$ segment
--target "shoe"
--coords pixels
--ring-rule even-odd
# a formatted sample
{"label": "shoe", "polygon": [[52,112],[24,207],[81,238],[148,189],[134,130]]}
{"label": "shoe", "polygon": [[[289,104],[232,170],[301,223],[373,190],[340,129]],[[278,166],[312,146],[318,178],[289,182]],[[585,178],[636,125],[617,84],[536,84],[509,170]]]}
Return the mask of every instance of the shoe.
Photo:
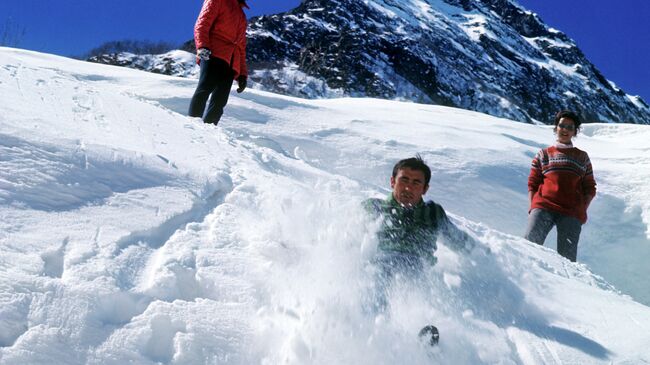
{"label": "shoe", "polygon": [[427,325],[421,329],[418,335],[421,339],[428,339],[428,341],[429,345],[434,346],[438,344],[439,340],[439,332],[437,328],[435,326],[431,325]]}

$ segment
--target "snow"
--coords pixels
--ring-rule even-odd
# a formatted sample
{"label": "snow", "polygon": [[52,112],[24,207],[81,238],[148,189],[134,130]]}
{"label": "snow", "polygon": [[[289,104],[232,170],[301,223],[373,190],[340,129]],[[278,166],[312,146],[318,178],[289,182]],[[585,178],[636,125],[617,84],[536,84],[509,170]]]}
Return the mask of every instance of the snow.
{"label": "snow", "polygon": [[180,50],[174,50],[169,52],[161,54],[145,54],[141,55],[125,52],[120,53],[115,55],[115,62],[134,68],[144,70],[148,70],[152,72],[166,74],[170,73],[176,76],[189,77],[198,78],[198,74],[200,70],[196,62],[196,58],[195,54]]}
{"label": "snow", "polygon": [[577,72],[579,65],[575,64],[571,65],[566,65],[560,62],[548,58],[542,61],[531,58],[527,58],[528,61],[539,66],[540,67],[559,71],[568,77],[575,78],[577,77],[581,79],[586,83],[587,77]]}
{"label": "snow", "polygon": [[[650,307],[647,258],[650,253],[650,158],[648,125],[585,124],[575,144],[590,153],[600,191],[590,210],[590,221],[583,228],[577,264],[569,263],[554,252],[551,236],[543,248],[519,238],[526,225],[526,181],[531,157],[542,147],[552,143],[551,127],[518,123],[460,109],[373,99],[304,100],[253,90],[233,95],[218,128],[184,115],[196,81],[83,62],[28,51],[0,48],[0,301],[0,364],[254,364],[431,364],[640,364],[650,362]],[[440,243],[437,266],[428,269],[419,282],[402,282],[390,293],[391,311],[382,317],[363,310],[363,296],[371,282],[366,263],[376,249],[375,226],[360,209],[362,199],[388,194],[388,177],[395,161],[419,152],[434,170],[428,197],[442,204],[456,223],[479,241],[471,254],[459,254]],[[417,340],[417,331],[429,322],[441,329],[441,344],[432,351]]]}
{"label": "snow", "polygon": [[315,24],[331,32],[335,32],[338,30],[335,26],[330,23],[313,18],[306,14],[302,14],[301,13],[302,17],[298,17],[298,16],[292,14],[288,14],[287,17],[298,22],[310,22]]}
{"label": "snow", "polygon": [[628,94],[626,94],[626,97],[635,105],[640,108],[646,107],[642,101],[641,97],[637,95],[633,96]]}
{"label": "snow", "polygon": [[539,50],[543,51],[543,48],[539,46],[539,42],[544,43],[548,43],[548,44],[558,48],[572,48],[576,46],[573,44],[564,42],[557,39],[546,37],[521,37],[525,40],[531,45]]}
{"label": "snow", "polygon": [[287,42],[276,35],[274,33],[263,29],[257,28],[255,29],[248,29],[247,32],[247,36],[249,37],[253,36],[264,37],[270,38],[279,43],[285,43]]}
{"label": "snow", "polygon": [[570,91],[565,91],[563,94],[569,98],[576,98],[577,96],[576,94]]}
{"label": "snow", "polygon": [[329,97],[327,98],[339,97],[343,95],[343,90],[330,88],[324,81],[308,75],[300,71],[297,64],[287,62],[280,69],[262,70],[253,71],[251,78],[259,82],[251,82],[251,86],[259,88],[266,87],[285,94],[291,93],[308,98]]}
{"label": "snow", "polygon": [[[365,3],[377,11],[383,14],[387,17],[391,19],[395,19],[399,17],[395,9],[391,9],[392,7],[384,2],[381,3],[381,4],[375,1],[364,1]],[[400,15],[404,15],[404,13],[400,11]]]}
{"label": "snow", "polygon": [[460,23],[461,27],[472,41],[477,42],[479,41],[481,35],[485,35],[489,37],[494,39],[496,38],[492,32],[488,31],[487,27],[486,27],[488,23],[486,18],[484,15],[477,13],[468,13],[462,14],[467,20],[466,22]]}

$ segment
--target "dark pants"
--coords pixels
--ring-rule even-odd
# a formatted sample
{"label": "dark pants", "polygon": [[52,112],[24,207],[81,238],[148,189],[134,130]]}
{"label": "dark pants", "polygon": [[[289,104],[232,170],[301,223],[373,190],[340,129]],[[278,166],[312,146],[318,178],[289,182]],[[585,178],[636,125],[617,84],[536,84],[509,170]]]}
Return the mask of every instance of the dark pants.
{"label": "dark pants", "polygon": [[557,229],[557,253],[575,263],[577,256],[577,249],[582,223],[576,218],[550,211],[536,208],[530,212],[528,220],[528,226],[524,237],[530,241],[542,245],[551,229],[555,225]]}
{"label": "dark pants", "polygon": [[[195,92],[192,98],[189,109],[189,116],[194,117],[202,117],[205,123],[217,124],[222,116],[224,107],[227,103],[231,87],[233,83],[234,72],[226,61],[219,58],[212,57],[207,61],[201,60],[199,81]],[[210,97],[210,101],[206,111],[205,108],[208,97]]]}

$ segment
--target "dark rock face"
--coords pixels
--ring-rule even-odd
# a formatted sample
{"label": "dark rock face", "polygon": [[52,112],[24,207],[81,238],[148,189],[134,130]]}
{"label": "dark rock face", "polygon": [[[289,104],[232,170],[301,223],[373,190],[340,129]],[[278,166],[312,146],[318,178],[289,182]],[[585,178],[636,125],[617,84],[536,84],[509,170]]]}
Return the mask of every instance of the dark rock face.
{"label": "dark rock face", "polygon": [[[548,28],[538,17],[509,0],[304,0],[298,7],[286,13],[250,19],[248,34],[248,58],[250,78],[265,90],[302,97],[321,98],[340,96],[362,96],[413,101],[458,107],[525,122],[539,121],[548,123],[559,109],[571,109],[581,113],[587,122],[626,122],[650,124],[650,107],[640,98],[630,96],[610,83],[586,58],[573,41],[561,32]],[[194,45],[190,40],[182,48],[194,53]]]}
{"label": "dark rock face", "polygon": [[[549,28],[536,16],[509,0],[422,0],[305,0],[296,9],[283,14],[255,18],[250,21],[248,52],[252,79],[268,89],[299,96],[312,93],[297,89],[283,89],[277,85],[285,81],[276,78],[292,73],[273,72],[293,67],[297,72],[324,82],[327,90],[334,90],[343,95],[401,99],[459,107],[526,122],[534,120],[548,122],[556,111],[567,108],[579,111],[588,122],[617,122],[650,123],[650,108],[639,98],[629,96],[609,83],[567,36]],[[325,92],[318,97],[328,97]]]}

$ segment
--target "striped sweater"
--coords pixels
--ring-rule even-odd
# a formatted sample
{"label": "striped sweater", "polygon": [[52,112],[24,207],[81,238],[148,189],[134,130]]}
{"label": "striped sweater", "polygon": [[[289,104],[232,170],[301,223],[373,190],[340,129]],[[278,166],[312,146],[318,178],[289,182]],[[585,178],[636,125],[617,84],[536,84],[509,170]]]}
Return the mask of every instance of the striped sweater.
{"label": "striped sweater", "polygon": [[596,195],[596,183],[593,175],[592,166],[587,153],[570,145],[557,144],[544,149],[540,150],[532,161],[532,165],[528,181],[528,190],[534,193],[530,209],[541,208],[577,218],[584,224],[587,220],[586,205],[587,198]]}

